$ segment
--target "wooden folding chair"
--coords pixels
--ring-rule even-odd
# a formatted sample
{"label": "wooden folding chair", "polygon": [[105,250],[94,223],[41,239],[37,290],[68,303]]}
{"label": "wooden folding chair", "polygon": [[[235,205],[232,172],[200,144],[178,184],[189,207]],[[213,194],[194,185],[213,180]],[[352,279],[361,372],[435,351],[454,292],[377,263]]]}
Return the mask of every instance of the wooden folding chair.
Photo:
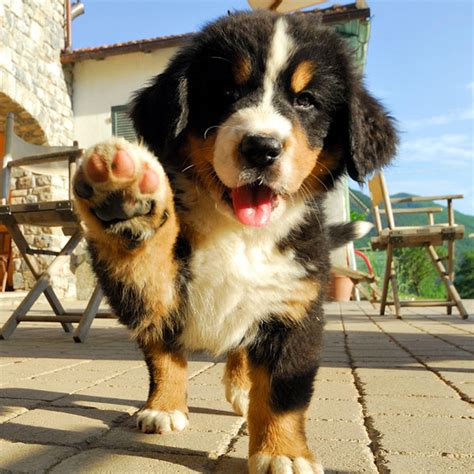
{"label": "wooden folding chair", "polygon": [[[382,173],[378,173],[369,182],[369,187],[375,224],[378,235],[371,239],[372,249],[385,250],[387,254],[381,301],[380,314],[384,315],[386,305],[394,305],[397,318],[401,316],[401,307],[442,306],[447,306],[447,313],[451,315],[452,307],[456,306],[463,319],[467,318],[468,314],[454,285],[454,259],[455,241],[464,238],[464,226],[455,224],[452,200],[463,198],[463,195],[446,195],[423,197],[390,198],[384,177]],[[393,248],[425,247],[447,290],[447,300],[431,300],[401,301],[398,295],[396,275],[393,259]],[[442,208],[433,207],[400,209],[392,209],[392,204],[399,203],[422,202],[447,199],[448,222],[443,224],[435,224],[433,214],[442,211]],[[394,216],[396,214],[414,214],[417,213],[426,213],[428,218],[428,225],[418,226],[396,226]],[[436,251],[435,246],[443,244],[445,241],[448,245],[448,270]],[[393,297],[393,301],[387,301],[389,283],[391,283]],[[385,215],[387,226],[383,227],[381,215]]]}
{"label": "wooden folding chair", "polygon": [[[0,339],[8,339],[21,321],[60,323],[65,332],[72,332],[74,328],[71,323],[79,323],[73,335],[75,342],[84,342],[94,317],[114,317],[108,313],[98,314],[98,309],[103,296],[100,286],[96,287],[84,311],[65,311],[51,284],[51,278],[55,271],[67,262],[69,257],[82,239],[82,231],[75,214],[72,198],[72,178],[74,174],[77,160],[82,153],[75,142],[73,147],[55,147],[34,145],[24,141],[14,133],[14,116],[10,112],[7,117],[5,151],[3,162],[1,188],[0,223],[6,227],[24,260],[37,281],[0,331]],[[21,167],[39,174],[54,175],[61,169],[61,161],[69,183],[69,199],[65,200],[18,204],[10,204],[10,191],[11,169]],[[48,227],[61,227],[64,234],[70,238],[60,251],[56,251],[31,247],[22,233],[20,225]],[[53,316],[31,315],[27,314],[40,295],[44,294],[55,315]],[[55,257],[45,271],[41,271],[37,262],[34,258],[35,255],[49,255]]]}

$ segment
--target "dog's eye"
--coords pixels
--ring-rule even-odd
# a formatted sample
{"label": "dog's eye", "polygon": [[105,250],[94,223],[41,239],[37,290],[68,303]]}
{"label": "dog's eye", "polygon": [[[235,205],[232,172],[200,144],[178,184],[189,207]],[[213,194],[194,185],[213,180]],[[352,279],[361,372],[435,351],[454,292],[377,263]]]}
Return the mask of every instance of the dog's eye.
{"label": "dog's eye", "polygon": [[233,88],[229,87],[230,88],[225,88],[223,91],[223,95],[226,99],[227,101],[232,102],[236,101],[239,97],[239,95],[238,91]]}
{"label": "dog's eye", "polygon": [[303,91],[296,96],[294,100],[294,105],[299,108],[308,109],[316,106],[317,105],[315,97],[313,96],[311,92],[307,91]]}

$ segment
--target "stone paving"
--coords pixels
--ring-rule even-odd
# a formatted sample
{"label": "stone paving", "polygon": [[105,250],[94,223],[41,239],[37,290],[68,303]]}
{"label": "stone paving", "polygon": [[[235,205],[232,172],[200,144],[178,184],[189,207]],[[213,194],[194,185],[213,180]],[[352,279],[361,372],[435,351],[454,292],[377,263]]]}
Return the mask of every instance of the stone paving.
{"label": "stone paving", "polygon": [[[245,419],[233,414],[225,399],[222,384],[223,362],[194,356],[189,363],[189,391],[190,427],[183,433],[160,436],[143,434],[135,429],[134,414],[146,399],[148,375],[139,351],[128,338],[125,330],[112,320],[96,320],[86,342],[78,345],[56,325],[42,323],[22,323],[9,341],[0,341],[0,472],[102,473],[179,473],[184,472],[235,473],[246,472],[247,433]],[[310,445],[328,472],[461,473],[474,472],[474,427],[472,405],[474,394],[474,326],[472,318],[464,322],[457,315],[447,316],[439,309],[406,309],[403,319],[397,320],[391,315],[381,317],[370,304],[352,302],[326,305],[326,326],[321,365],[315,384],[315,393],[308,415],[307,431]],[[5,320],[15,305],[15,299],[0,299],[0,324]],[[474,314],[474,301],[467,301],[468,310]]]}

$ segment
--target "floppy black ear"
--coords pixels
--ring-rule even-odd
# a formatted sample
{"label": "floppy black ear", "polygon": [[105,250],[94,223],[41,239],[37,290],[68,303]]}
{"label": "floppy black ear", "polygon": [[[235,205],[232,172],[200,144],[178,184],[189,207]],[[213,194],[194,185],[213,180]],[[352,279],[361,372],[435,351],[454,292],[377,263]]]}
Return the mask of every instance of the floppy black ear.
{"label": "floppy black ear", "polygon": [[347,171],[351,178],[361,183],[366,176],[389,163],[396,151],[398,139],[393,119],[388,114],[380,103],[369,94],[360,82],[352,90],[348,108],[349,136],[348,144]]}
{"label": "floppy black ear", "polygon": [[187,84],[182,68],[170,67],[163,73],[153,78],[148,86],[136,92],[130,106],[130,115],[137,133],[155,154],[160,155],[165,154],[169,145],[180,133],[185,127],[187,123]]}

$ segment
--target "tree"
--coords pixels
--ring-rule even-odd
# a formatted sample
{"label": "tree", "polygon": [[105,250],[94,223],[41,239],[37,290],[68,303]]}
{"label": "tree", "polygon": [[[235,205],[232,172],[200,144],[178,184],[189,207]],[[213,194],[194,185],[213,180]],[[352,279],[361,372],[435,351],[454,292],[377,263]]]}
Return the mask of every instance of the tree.
{"label": "tree", "polygon": [[474,298],[474,251],[466,251],[463,255],[455,276],[455,285],[462,298]]}
{"label": "tree", "polygon": [[[413,295],[417,297],[428,298],[446,298],[446,291],[437,271],[432,262],[425,249],[421,247],[408,248],[396,249],[395,255],[396,257],[397,280],[400,292],[407,295]],[[437,251],[442,259],[446,254],[446,249],[438,247]]]}

